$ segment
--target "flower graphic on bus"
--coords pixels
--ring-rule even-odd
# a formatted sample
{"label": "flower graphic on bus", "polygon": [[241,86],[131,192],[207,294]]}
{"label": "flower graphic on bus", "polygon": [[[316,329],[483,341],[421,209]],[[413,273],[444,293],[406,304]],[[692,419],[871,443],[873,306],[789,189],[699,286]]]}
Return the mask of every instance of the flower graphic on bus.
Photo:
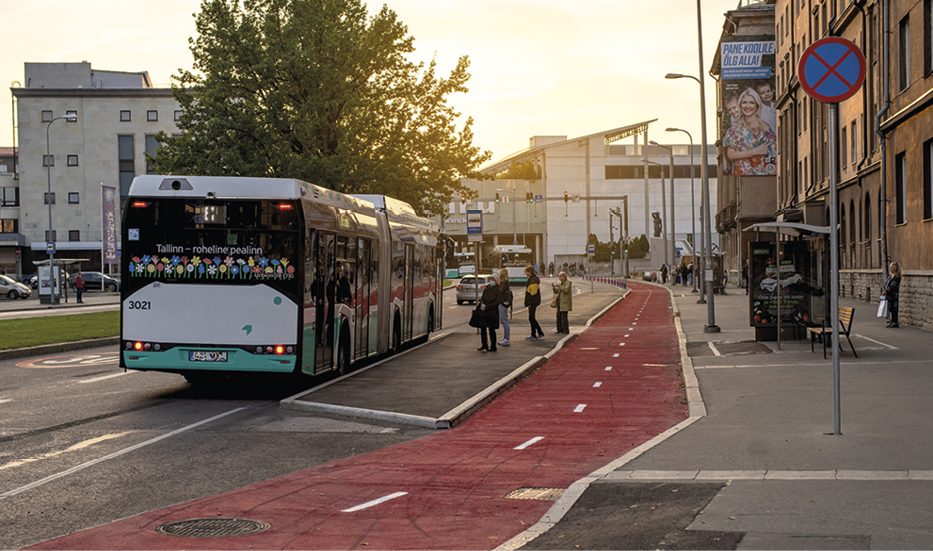
{"label": "flower graphic on bus", "polygon": [[173,279],[209,277],[213,279],[262,279],[285,280],[294,278],[297,270],[287,258],[260,257],[231,255],[207,257],[178,255],[171,256],[147,255],[132,257],[128,265],[128,272],[131,277],[157,277]]}

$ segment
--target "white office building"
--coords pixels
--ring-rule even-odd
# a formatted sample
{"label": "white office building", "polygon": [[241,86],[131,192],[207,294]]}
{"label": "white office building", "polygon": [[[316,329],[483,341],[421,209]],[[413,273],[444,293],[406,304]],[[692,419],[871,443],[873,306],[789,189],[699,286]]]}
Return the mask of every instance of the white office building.
{"label": "white office building", "polygon": [[[154,88],[147,72],[96,71],[88,62],[75,63],[26,63],[22,86],[12,88],[18,127],[19,167],[19,226],[23,271],[33,271],[32,260],[47,259],[46,240],[55,241],[56,257],[90,258],[81,269],[96,270],[101,269],[102,224],[101,185],[116,187],[124,197],[134,176],[150,172],[144,153],[154,154],[157,143],[154,138],[158,132],[178,133],[176,122],[181,112],[169,88]],[[47,198],[49,185],[51,189],[51,234]],[[61,117],[75,115],[75,123]],[[46,158],[47,138],[49,154]]]}

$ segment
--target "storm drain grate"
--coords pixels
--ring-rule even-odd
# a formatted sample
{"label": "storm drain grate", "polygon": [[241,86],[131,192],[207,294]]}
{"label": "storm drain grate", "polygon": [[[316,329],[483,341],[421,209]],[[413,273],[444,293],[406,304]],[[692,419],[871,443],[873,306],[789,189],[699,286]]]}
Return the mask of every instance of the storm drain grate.
{"label": "storm drain grate", "polygon": [[560,498],[565,491],[565,489],[557,488],[541,488],[523,487],[508,494],[505,498],[513,499],[542,500],[555,501]]}
{"label": "storm drain grate", "polygon": [[169,522],[158,526],[154,529],[160,533],[172,536],[194,538],[213,538],[238,536],[259,533],[271,528],[269,524],[256,520],[233,518],[198,518]]}

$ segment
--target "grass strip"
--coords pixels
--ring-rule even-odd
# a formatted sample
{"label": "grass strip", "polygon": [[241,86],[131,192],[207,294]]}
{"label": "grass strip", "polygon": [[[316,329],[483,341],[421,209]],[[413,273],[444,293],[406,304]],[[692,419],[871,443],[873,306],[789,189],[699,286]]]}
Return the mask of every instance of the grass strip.
{"label": "grass strip", "polygon": [[111,337],[119,335],[120,311],[108,311],[108,312],[12,319],[0,321],[0,350],[7,350],[99,338]]}

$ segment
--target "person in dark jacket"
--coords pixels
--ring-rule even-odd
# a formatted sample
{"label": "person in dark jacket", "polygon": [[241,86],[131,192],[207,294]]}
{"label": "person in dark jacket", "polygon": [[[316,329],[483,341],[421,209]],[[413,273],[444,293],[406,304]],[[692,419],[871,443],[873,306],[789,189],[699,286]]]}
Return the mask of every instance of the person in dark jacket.
{"label": "person in dark jacket", "polygon": [[900,265],[896,262],[892,262],[889,267],[890,275],[885,283],[881,294],[888,303],[888,307],[889,321],[886,326],[890,328],[898,328],[899,290],[901,279]]}
{"label": "person in dark jacket", "polygon": [[484,322],[480,329],[481,339],[481,347],[476,350],[493,352],[497,351],[496,331],[499,326],[499,311],[498,307],[501,301],[501,290],[498,284],[498,275],[494,274],[489,277],[487,285],[484,290],[477,307],[481,312],[482,318]]}
{"label": "person in dark jacket", "polygon": [[527,340],[534,340],[544,337],[544,333],[540,325],[536,319],[536,308],[540,305],[541,301],[540,279],[536,273],[534,267],[529,265],[525,269],[525,274],[528,279],[524,300],[524,304],[528,309],[529,320],[531,329],[531,336],[525,338]]}

